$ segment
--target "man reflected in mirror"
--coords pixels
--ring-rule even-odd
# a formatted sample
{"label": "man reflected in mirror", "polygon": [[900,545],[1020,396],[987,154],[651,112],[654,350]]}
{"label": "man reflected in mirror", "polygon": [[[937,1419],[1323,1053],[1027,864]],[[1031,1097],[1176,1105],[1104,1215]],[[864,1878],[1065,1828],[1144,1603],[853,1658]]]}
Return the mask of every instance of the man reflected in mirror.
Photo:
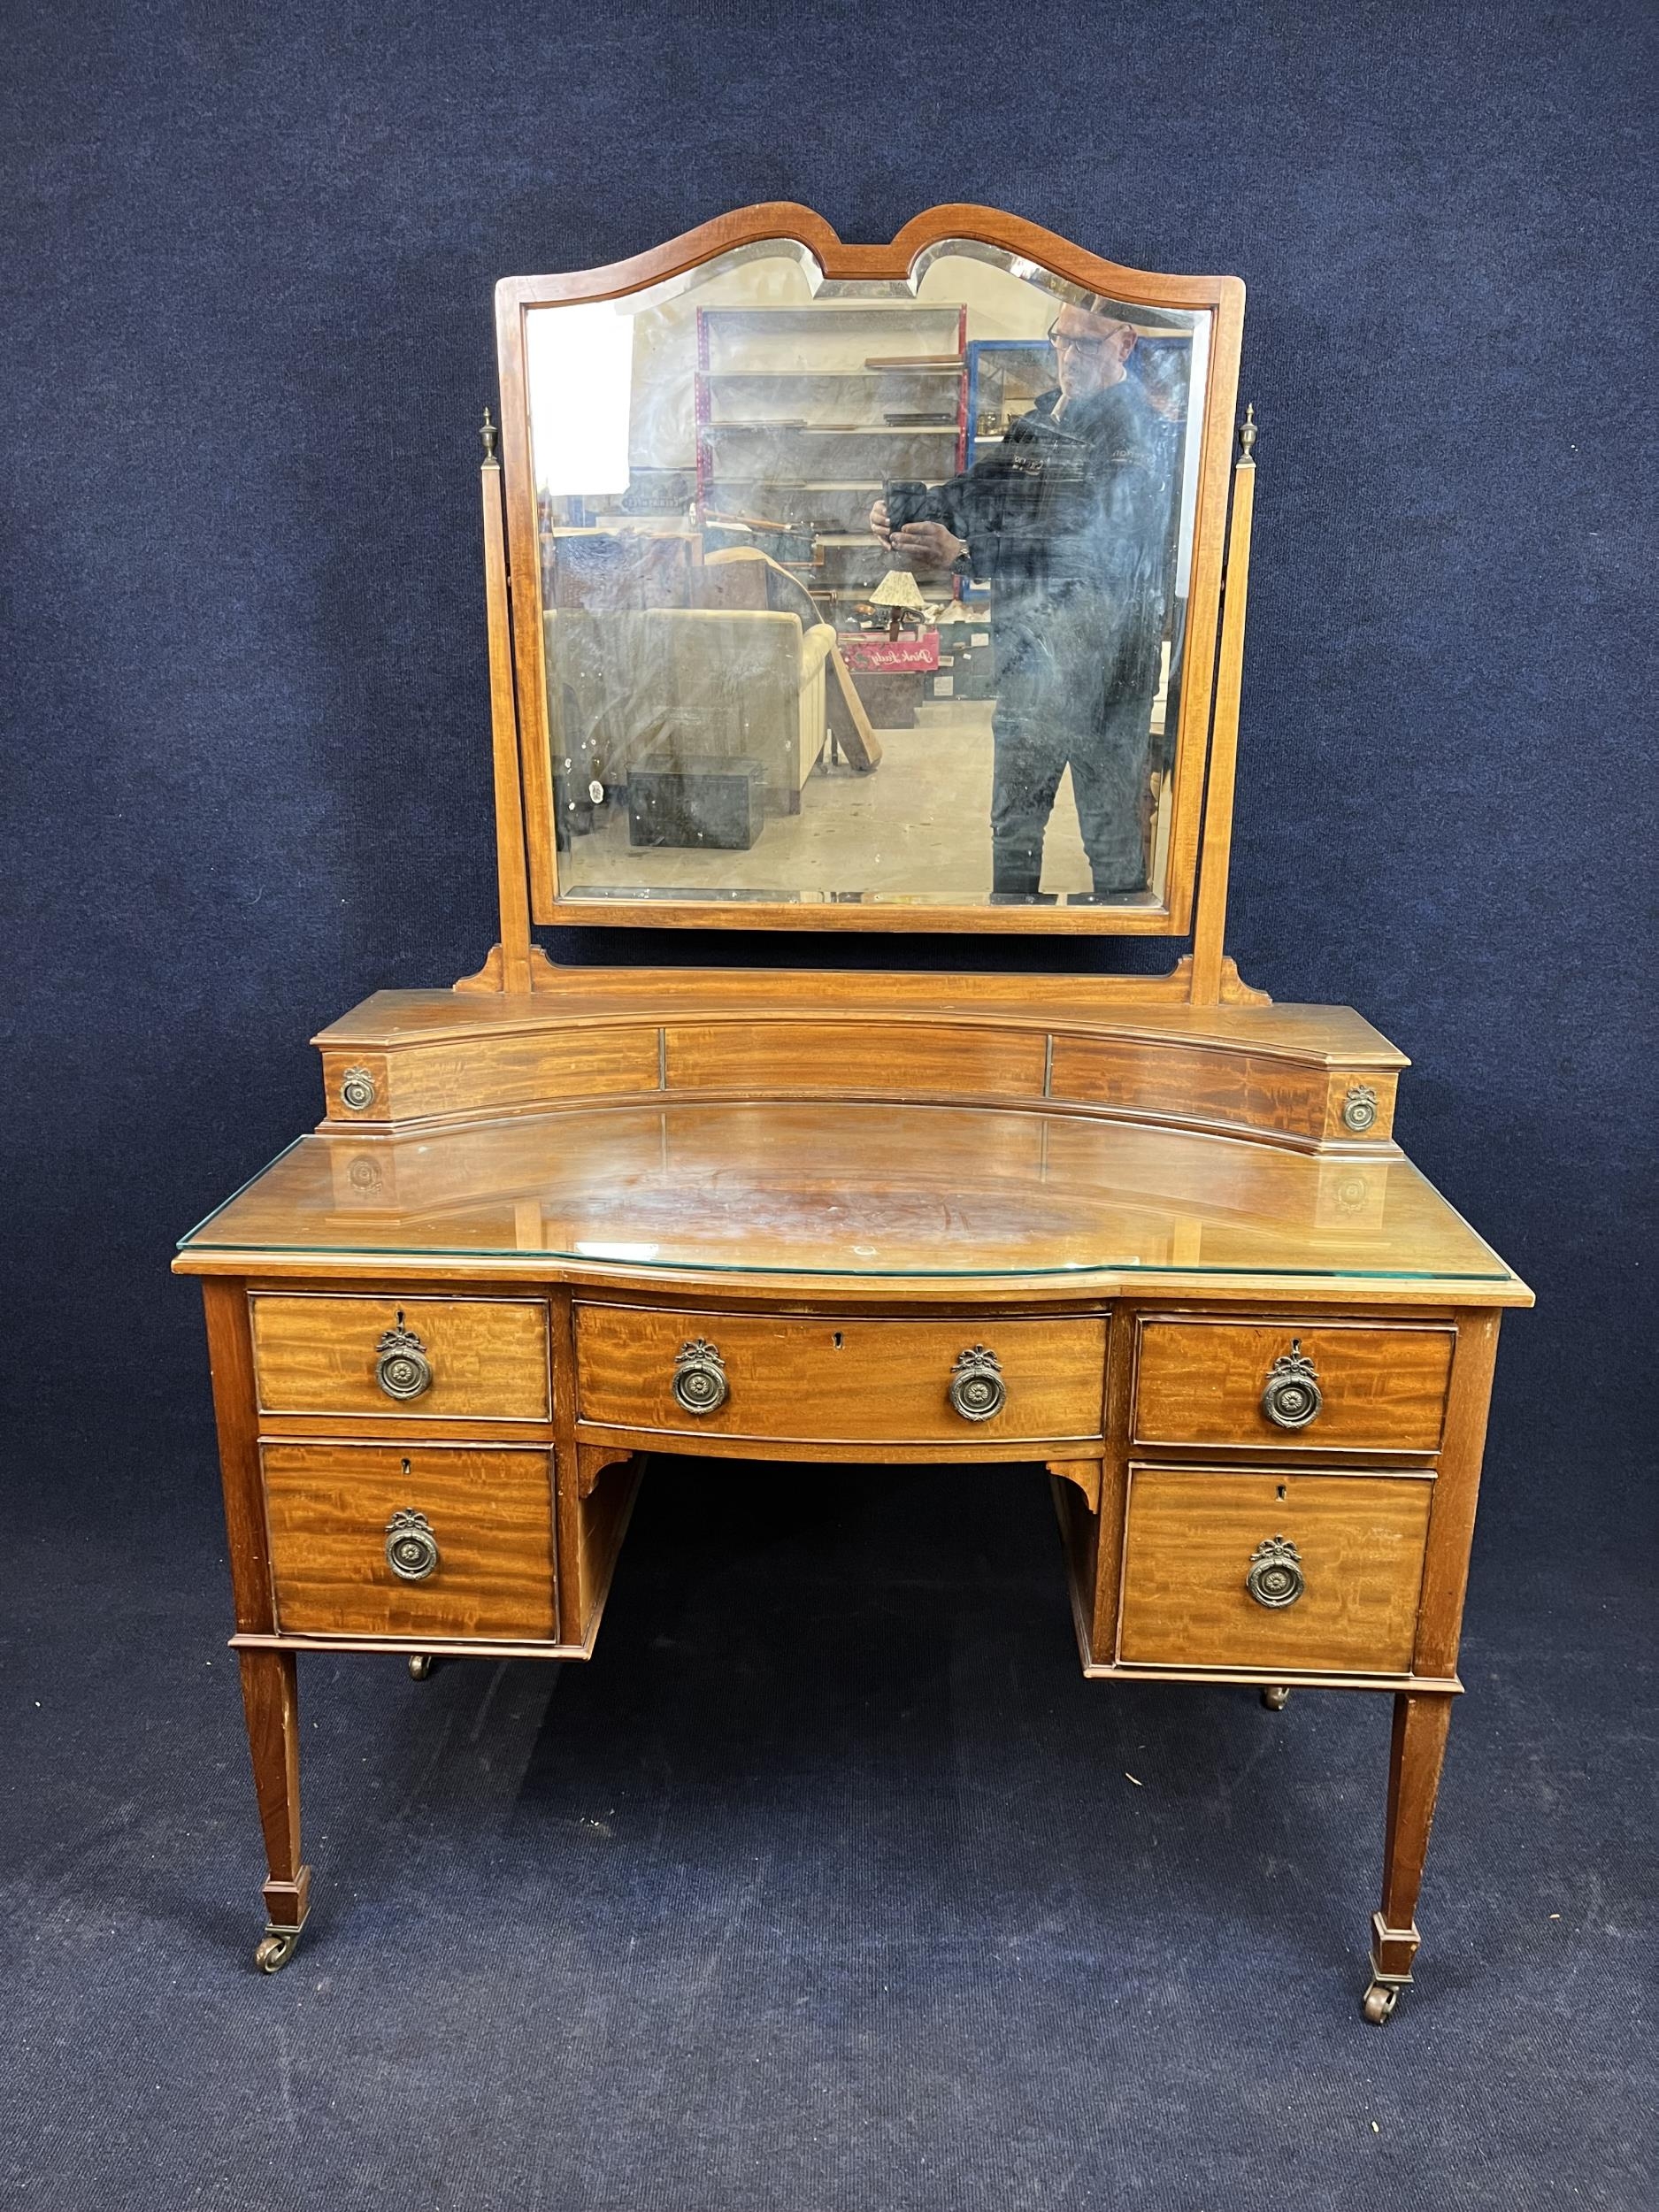
{"label": "man reflected in mirror", "polygon": [[997,671],[991,818],[993,900],[1033,901],[1039,895],[1044,833],[1067,766],[1096,897],[1123,896],[1146,888],[1149,722],[1161,669],[1171,477],[1166,446],[1137,380],[1127,373],[1137,332],[1101,300],[1064,305],[1050,332],[1057,380],[1025,413],[1010,418],[997,449],[918,502],[921,511],[893,529],[884,500],[871,510],[871,526],[888,550],[926,570],[949,570],[991,585]]}

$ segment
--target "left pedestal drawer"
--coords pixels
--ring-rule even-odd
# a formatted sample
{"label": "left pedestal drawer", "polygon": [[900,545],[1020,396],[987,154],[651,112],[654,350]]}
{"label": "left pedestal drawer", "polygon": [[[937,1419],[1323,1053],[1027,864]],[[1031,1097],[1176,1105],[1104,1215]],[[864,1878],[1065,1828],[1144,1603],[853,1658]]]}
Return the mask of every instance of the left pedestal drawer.
{"label": "left pedestal drawer", "polygon": [[265,1443],[261,1450],[278,1629],[287,1632],[548,1640],[556,1639],[551,1454],[538,1448],[475,1448],[421,1440],[402,1448],[395,1445]]}
{"label": "left pedestal drawer", "polygon": [[259,1292],[250,1300],[258,1404],[262,1412],[384,1416],[396,1406],[409,1417],[547,1421],[550,1414],[548,1311],[536,1299],[406,1299],[396,1296],[335,1296]]}

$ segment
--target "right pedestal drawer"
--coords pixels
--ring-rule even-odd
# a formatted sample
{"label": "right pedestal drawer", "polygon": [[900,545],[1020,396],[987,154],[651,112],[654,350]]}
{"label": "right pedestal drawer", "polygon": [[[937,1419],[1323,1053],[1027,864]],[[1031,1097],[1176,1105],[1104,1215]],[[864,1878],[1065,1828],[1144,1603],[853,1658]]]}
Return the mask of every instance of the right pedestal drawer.
{"label": "right pedestal drawer", "polygon": [[1439,1451],[1455,1332],[1447,1325],[1384,1325],[1147,1317],[1139,1322],[1132,1436],[1138,1445],[1262,1445],[1319,1452],[1370,1450],[1427,1455]]}
{"label": "right pedestal drawer", "polygon": [[1125,1663],[1406,1674],[1411,1665],[1433,1482],[1431,1477],[1298,1472],[1257,1473],[1133,1465],[1130,1470],[1118,1657]]}

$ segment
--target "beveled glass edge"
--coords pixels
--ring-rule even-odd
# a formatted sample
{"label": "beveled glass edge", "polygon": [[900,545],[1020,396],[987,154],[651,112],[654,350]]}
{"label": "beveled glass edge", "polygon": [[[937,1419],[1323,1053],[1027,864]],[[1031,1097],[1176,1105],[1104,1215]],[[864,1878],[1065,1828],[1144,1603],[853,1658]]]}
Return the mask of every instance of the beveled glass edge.
{"label": "beveled glass edge", "polygon": [[767,1266],[725,1263],[716,1260],[620,1260],[618,1256],[516,1247],[449,1246],[301,1245],[273,1243],[181,1243],[178,1249],[244,1255],[309,1256],[329,1261],[348,1257],[396,1259],[416,1266],[423,1260],[520,1261],[529,1266],[553,1263],[578,1267],[625,1265],[636,1271],[760,1278],[806,1276],[864,1280],[1071,1279],[1104,1275],[1259,1277],[1287,1279],[1421,1282],[1425,1285],[1515,1281],[1509,1271],[1425,1274],[1415,1270],[1292,1267],[1243,1263],[1213,1265],[1202,1263],[1152,1263],[1118,1260],[1048,1266],[1029,1263],[1016,1266],[943,1270],[916,1267],[846,1267],[796,1263]]}
{"label": "beveled glass edge", "polygon": [[[263,1166],[250,1175],[223,1201],[204,1216],[176,1242],[174,1249],[181,1252],[193,1247],[204,1230],[207,1227],[283,1159],[306,1143],[309,1133],[302,1133],[286,1145]],[[211,1249],[239,1250],[248,1248],[241,1246],[209,1246]],[[271,1246],[270,1249],[303,1249],[311,1248],[287,1248]]]}

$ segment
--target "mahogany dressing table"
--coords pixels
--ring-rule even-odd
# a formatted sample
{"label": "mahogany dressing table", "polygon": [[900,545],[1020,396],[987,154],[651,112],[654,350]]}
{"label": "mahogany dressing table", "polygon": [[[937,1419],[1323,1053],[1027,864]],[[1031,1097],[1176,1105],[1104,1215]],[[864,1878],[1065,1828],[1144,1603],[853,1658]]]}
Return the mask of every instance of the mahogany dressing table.
{"label": "mahogany dressing table", "polygon": [[[1381,1886],[1363,2009],[1380,2023],[1412,1977],[1417,1893],[1447,1732],[1499,1317],[1531,1293],[1405,1159],[1391,1136],[1402,1056],[1349,1009],[1270,1005],[1222,951],[1255,466],[1253,422],[1233,438],[1242,285],[1123,269],[1007,214],[964,205],[931,210],[884,248],[847,247],[807,209],[749,208],[615,267],[498,287],[502,457],[488,417],[482,485],[502,935],[481,972],[447,990],[379,993],[319,1035],[326,1118],[183,1240],[175,1267],[204,1279],[249,1739],[266,1851],[265,1970],[291,1956],[310,1905],[299,1829],[297,1657],[311,1650],[498,1656],[591,1657],[644,1454],[1048,1466],[1083,1671],[1103,1680],[1383,1691],[1394,1700]],[[553,966],[532,930],[576,924],[1181,937],[1190,948],[1165,974],[1078,976]],[[848,638],[910,645],[926,680],[909,725],[881,730],[849,675]],[[956,693],[952,642],[983,674]]]}

